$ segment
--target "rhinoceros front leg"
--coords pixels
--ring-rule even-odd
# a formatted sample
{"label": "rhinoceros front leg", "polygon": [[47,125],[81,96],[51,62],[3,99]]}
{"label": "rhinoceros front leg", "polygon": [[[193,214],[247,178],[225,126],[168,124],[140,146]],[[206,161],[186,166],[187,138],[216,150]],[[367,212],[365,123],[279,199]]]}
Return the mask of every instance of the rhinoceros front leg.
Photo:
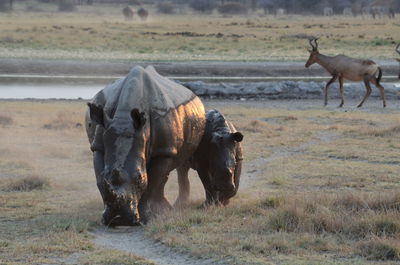
{"label": "rhinoceros front leg", "polygon": [[203,168],[199,168],[197,171],[202,183],[205,190],[206,201],[203,204],[204,207],[214,204],[218,202],[218,195],[214,188],[213,190],[211,179],[209,175],[208,171]]}
{"label": "rhinoceros front leg", "polygon": [[179,189],[179,194],[177,199],[175,203],[174,204],[175,207],[181,207],[188,204],[189,200],[190,192],[190,183],[189,179],[188,174],[190,167],[189,163],[186,162],[181,166],[177,168],[178,181]]}
{"label": "rhinoceros front leg", "polygon": [[96,180],[96,183],[104,202],[104,184],[103,179],[101,175],[101,173],[104,169],[104,155],[103,153],[98,151],[94,151],[93,154],[93,162]]}
{"label": "rhinoceros front leg", "polygon": [[165,185],[168,179],[168,175],[172,169],[173,162],[172,158],[161,157],[152,159],[147,169],[148,181],[148,185],[145,194],[143,194],[140,204],[140,210],[141,220],[146,222],[149,216],[155,214],[160,213],[166,210],[172,209],[172,207],[168,201],[165,197],[164,190]]}

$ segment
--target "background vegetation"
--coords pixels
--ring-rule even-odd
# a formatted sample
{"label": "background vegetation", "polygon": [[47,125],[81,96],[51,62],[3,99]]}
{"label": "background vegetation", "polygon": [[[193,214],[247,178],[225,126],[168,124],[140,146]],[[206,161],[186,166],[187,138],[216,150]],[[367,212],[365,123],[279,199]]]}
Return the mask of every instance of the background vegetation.
{"label": "background vegetation", "polygon": [[[121,13],[125,4],[101,4],[96,2],[92,5],[78,5],[75,12],[59,12],[55,4],[30,1],[16,1],[13,12],[0,13],[0,58],[7,58],[89,59],[162,60],[226,60],[235,61],[280,60],[305,60],[308,56],[307,50],[309,37],[320,36],[320,51],[332,55],[340,53],[362,58],[383,59],[391,59],[397,56],[393,49],[400,40],[400,16],[392,19],[386,16],[378,19],[362,16],[351,17],[339,16],[328,17],[316,16],[284,15],[285,16],[265,15],[261,8],[247,14],[219,14],[216,10],[205,14],[193,10],[186,5],[181,8],[174,8],[174,14],[160,14],[155,3],[142,5],[150,12],[147,20],[143,21],[135,14],[132,21],[126,21]],[[140,5],[131,5],[136,13]]]}

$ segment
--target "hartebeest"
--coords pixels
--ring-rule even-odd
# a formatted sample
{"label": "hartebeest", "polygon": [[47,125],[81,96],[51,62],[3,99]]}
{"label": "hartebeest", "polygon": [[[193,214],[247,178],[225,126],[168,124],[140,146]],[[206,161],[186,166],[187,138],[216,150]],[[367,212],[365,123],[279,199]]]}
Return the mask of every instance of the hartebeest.
{"label": "hartebeest", "polygon": [[[382,70],[376,63],[371,60],[366,60],[351,58],[344,55],[331,56],[327,56],[319,53],[317,39],[310,39],[309,42],[313,50],[308,49],[310,56],[304,67],[308,67],[313,64],[317,63],[327,70],[333,77],[328,82],[324,90],[324,106],[327,106],[328,96],[328,87],[339,78],[341,101],[340,107],[342,107],[344,103],[343,86],[343,78],[352,81],[359,81],[363,80],[367,91],[362,101],[357,107],[361,107],[366,99],[370,96],[372,90],[370,84],[370,82],[379,88],[383,103],[383,107],[386,107],[386,101],[384,92],[384,88],[380,83],[382,75]],[[314,40],[315,46],[313,43]]]}
{"label": "hartebeest", "polygon": [[[400,55],[400,42],[396,47],[396,49],[395,49],[398,54]],[[398,78],[400,79],[400,69],[399,72]],[[400,62],[400,59],[396,59],[396,60]]]}

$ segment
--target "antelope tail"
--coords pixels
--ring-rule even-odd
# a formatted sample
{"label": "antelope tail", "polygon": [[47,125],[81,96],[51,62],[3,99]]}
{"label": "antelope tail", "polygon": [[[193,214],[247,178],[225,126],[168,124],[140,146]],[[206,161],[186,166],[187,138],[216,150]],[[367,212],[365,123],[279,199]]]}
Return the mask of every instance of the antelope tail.
{"label": "antelope tail", "polygon": [[382,76],[382,70],[379,66],[378,68],[378,72],[379,70],[378,76],[376,80],[377,84],[381,84],[380,83]]}

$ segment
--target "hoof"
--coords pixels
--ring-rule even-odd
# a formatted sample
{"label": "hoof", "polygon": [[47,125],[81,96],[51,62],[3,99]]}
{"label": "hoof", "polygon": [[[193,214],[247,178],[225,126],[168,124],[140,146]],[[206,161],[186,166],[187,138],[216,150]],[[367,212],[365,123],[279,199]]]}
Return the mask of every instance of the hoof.
{"label": "hoof", "polygon": [[164,199],[163,199],[159,201],[155,201],[151,202],[150,207],[152,215],[153,214],[157,214],[162,213],[169,210],[172,210],[173,208],[167,200],[165,197]]}

